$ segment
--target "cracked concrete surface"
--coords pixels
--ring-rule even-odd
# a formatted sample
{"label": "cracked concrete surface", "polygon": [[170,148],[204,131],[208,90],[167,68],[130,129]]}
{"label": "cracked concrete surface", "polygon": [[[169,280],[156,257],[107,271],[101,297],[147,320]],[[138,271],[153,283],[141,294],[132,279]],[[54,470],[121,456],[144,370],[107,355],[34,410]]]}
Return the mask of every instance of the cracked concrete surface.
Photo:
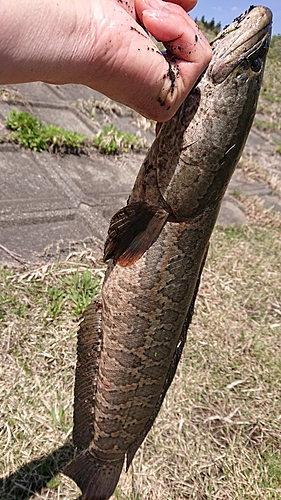
{"label": "cracked concrete surface", "polygon": [[[97,256],[101,256],[110,217],[125,204],[145,153],[129,153],[116,156],[101,155],[92,147],[87,154],[62,156],[30,151],[4,141],[0,146],[0,263],[14,263],[13,252],[27,262],[42,262],[55,259],[60,255],[65,256],[73,249],[85,242],[92,247]],[[0,87],[0,137],[8,135],[4,123],[6,115],[13,109],[27,111],[46,123],[51,123],[69,130],[82,133],[90,138],[98,131],[101,125],[112,124],[123,131],[137,134],[146,139],[148,146],[154,139],[154,130],[146,121],[127,108],[105,98],[100,94],[86,87],[75,85],[55,86],[39,83]],[[281,155],[276,154],[276,138],[281,142],[281,137],[271,137],[253,129],[250,134],[245,150],[246,156],[259,165],[269,175],[258,176],[254,174],[248,175],[241,167],[236,170],[222,204],[218,223],[229,225],[246,223],[247,219],[243,206],[234,195],[238,191],[246,195],[257,195],[267,207],[273,206],[275,210],[281,211],[280,189],[274,188],[268,178],[275,179],[275,186],[281,186]]]}

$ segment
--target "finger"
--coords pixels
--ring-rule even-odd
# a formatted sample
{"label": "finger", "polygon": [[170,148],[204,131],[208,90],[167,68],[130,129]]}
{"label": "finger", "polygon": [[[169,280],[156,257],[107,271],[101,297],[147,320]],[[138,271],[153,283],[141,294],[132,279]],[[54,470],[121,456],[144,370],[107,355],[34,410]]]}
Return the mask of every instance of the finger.
{"label": "finger", "polygon": [[180,5],[184,10],[188,12],[192,10],[195,6],[197,4],[197,0],[169,0],[173,3]]}
{"label": "finger", "polygon": [[180,59],[201,64],[200,63],[201,58],[203,67],[204,65],[206,53],[210,55],[211,52],[209,44],[192,19],[185,13],[181,7],[167,2],[166,6],[158,10],[150,8],[146,9],[142,12],[142,22],[148,30],[156,39],[161,40],[168,49],[176,56]]}
{"label": "finger", "polygon": [[[163,82],[159,97],[159,101],[167,112],[169,107],[173,110],[182,103],[188,93],[196,82],[200,74],[206,67],[210,61],[211,57],[211,47],[194,22],[186,13],[181,6],[159,0],[136,0],[136,8],[139,18],[151,34],[157,39],[162,41],[169,51],[166,57],[169,64],[169,68],[167,72],[163,77]],[[148,6],[147,2],[154,7]]]}
{"label": "finger", "polygon": [[176,57],[169,51],[168,60],[164,57],[147,34],[137,22],[116,2],[114,10],[115,20],[107,17],[106,2],[102,4],[100,15],[101,22],[96,21],[96,25],[101,27],[95,34],[94,73],[89,66],[89,71],[83,77],[84,84],[96,89],[110,97],[129,106],[145,116],[160,122],[168,121],[175,113],[210,60],[210,47],[205,48],[200,39],[195,43],[194,25],[190,36],[190,18],[179,5],[161,2],[161,6],[169,7],[168,18],[164,14],[165,22],[160,21],[161,27],[159,32],[157,27],[159,19],[149,13],[145,18],[141,7],[149,8],[142,0],[136,0],[136,5],[138,17],[144,18],[148,29],[164,38],[166,46],[171,47],[181,55]]}
{"label": "finger", "polygon": [[201,59],[203,67],[206,60],[210,61],[211,55],[211,49],[208,42],[195,23],[188,14],[184,11],[182,7],[176,4],[169,2],[164,2],[160,0],[136,0],[136,8],[138,16],[149,32],[157,39],[163,42],[166,47],[176,56],[180,59],[200,64]]}

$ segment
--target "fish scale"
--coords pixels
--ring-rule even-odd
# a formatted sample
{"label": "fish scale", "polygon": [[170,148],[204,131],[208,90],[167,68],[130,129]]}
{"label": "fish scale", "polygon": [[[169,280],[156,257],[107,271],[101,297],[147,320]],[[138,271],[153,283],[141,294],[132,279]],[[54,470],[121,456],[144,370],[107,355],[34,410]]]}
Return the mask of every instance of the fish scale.
{"label": "fish scale", "polygon": [[101,302],[92,303],[85,313],[78,335],[78,353],[75,388],[74,421],[74,445],[89,447],[69,464],[64,472],[76,482],[82,491],[84,500],[108,500],[117,485],[125,458],[127,469],[152,425],[174,376],[184,345],[194,306],[211,234],[217,218],[224,193],[242,152],[254,117],[270,38],[272,15],[269,9],[262,7],[252,7],[222,31],[213,44],[213,58],[206,71],[173,118],[162,126],[142,165],[127,205],[112,217],[105,246],[105,259],[110,260],[101,293]]}
{"label": "fish scale", "polygon": [[[135,419],[144,423],[157,403],[176,349],[192,296],[210,233],[201,232],[201,244],[198,243],[198,235],[195,227],[193,233],[198,252],[196,258],[185,253],[186,239],[192,244],[189,224],[183,223],[177,224],[167,223],[157,241],[135,265],[133,276],[131,267],[113,266],[103,286],[104,302],[108,313],[103,324],[103,346],[99,366],[99,380],[97,389],[94,438],[90,448],[102,450],[104,439],[111,440],[112,449],[122,440],[121,458],[124,454],[123,443],[127,449],[133,436],[127,427]],[[123,309],[123,299],[133,287],[138,289],[142,304],[137,300],[130,300]],[[114,413],[123,414],[123,419],[119,420],[120,427],[118,433],[114,422],[112,428],[108,424],[111,420],[111,400]],[[182,280],[188,283],[183,294],[182,287],[174,285]],[[180,267],[173,265],[179,254],[182,258]],[[126,383],[116,384],[116,376]],[[154,334],[162,329],[162,338]],[[169,318],[176,315],[176,320],[173,324]],[[147,283],[152,293],[147,294]],[[119,297],[116,296],[116,288],[119,292]],[[163,279],[167,285],[162,287]],[[135,325],[136,314],[139,319]],[[214,221],[217,214],[213,214]],[[190,287],[192,293],[188,293]],[[141,295],[143,289],[145,294]]]}

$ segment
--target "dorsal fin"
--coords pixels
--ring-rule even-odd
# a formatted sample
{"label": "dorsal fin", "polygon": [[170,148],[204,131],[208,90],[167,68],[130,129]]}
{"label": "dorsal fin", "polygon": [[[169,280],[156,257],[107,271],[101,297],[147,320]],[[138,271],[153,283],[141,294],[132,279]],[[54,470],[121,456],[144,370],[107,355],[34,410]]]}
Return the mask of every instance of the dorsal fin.
{"label": "dorsal fin", "polygon": [[78,333],[77,350],[77,360],[75,377],[74,400],[74,416],[73,439],[74,445],[80,447],[88,445],[92,438],[94,415],[95,396],[98,370],[98,365],[101,347],[101,301],[99,300],[90,304],[83,313],[83,320],[80,325]]}
{"label": "dorsal fin", "polygon": [[188,329],[192,319],[196,299],[200,284],[201,275],[204,267],[208,251],[209,243],[205,251],[198,276],[192,300],[185,319],[180,338],[168,371],[164,385],[156,405],[153,412],[142,431],[137,438],[129,447],[126,454],[126,471],[127,471],[136,453],[152,426],[158,414],[166,394],[174,377],[178,364],[180,360],[185,343]]}
{"label": "dorsal fin", "polygon": [[152,244],[158,236],[162,229],[169,215],[167,211],[162,208],[150,205],[142,201],[138,201],[131,203],[117,212],[112,218],[110,224],[104,250],[104,260],[113,259],[116,264],[124,267],[134,264],[145,252]]}

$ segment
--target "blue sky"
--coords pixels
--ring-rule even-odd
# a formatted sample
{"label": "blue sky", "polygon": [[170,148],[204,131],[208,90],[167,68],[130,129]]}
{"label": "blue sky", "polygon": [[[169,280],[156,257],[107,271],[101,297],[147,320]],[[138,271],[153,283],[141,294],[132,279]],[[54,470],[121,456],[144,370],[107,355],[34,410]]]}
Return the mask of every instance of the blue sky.
{"label": "blue sky", "polygon": [[[213,18],[215,19],[215,23],[221,22],[222,28],[227,24],[231,23],[233,19],[249,8],[249,6],[253,4],[253,2],[245,0],[199,0],[196,6],[190,13],[191,17],[201,19],[202,15],[205,15],[205,20],[209,22]],[[281,0],[263,0],[259,2],[254,5],[264,5],[272,10],[273,14],[273,34],[281,34]]]}

